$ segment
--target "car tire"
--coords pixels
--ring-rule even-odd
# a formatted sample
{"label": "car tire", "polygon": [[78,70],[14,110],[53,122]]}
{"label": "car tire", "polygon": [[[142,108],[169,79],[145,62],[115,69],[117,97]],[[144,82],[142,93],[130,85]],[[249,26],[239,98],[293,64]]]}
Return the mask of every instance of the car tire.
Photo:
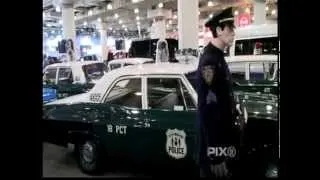
{"label": "car tire", "polygon": [[75,147],[77,148],[76,153],[78,157],[78,164],[81,171],[87,174],[94,175],[100,174],[101,172],[101,165],[102,167],[101,158],[101,151],[99,147],[99,144],[92,140],[86,140],[82,142],[84,143],[80,143]]}

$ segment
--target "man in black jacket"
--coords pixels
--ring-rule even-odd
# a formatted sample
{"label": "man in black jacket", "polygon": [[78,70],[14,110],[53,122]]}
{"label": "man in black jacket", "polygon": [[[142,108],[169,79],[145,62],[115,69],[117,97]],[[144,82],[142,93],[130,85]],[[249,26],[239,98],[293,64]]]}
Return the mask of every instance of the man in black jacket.
{"label": "man in black jacket", "polygon": [[213,17],[205,24],[212,32],[213,38],[211,42],[205,47],[198,66],[197,75],[198,111],[197,117],[198,133],[198,161],[200,169],[200,175],[203,177],[229,177],[233,173],[228,163],[237,158],[239,139],[238,131],[235,126],[237,112],[232,87],[232,81],[228,66],[224,58],[224,49],[232,44],[235,35],[234,30],[234,18],[232,12],[232,8],[227,8],[219,14]]}

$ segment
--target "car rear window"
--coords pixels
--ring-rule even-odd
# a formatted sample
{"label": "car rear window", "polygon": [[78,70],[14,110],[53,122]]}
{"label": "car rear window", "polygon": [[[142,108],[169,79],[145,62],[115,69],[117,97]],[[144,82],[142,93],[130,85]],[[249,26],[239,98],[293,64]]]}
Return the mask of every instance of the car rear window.
{"label": "car rear window", "polygon": [[236,40],[235,43],[235,55],[247,55],[260,54],[258,55],[267,54],[273,54],[277,55],[279,51],[279,41],[278,37],[268,37],[266,38],[258,38],[254,39]]}
{"label": "car rear window", "polygon": [[104,74],[105,64],[103,63],[95,63],[93,64],[84,65],[83,67],[83,70],[88,81],[92,80],[96,80],[101,78]]}
{"label": "car rear window", "polygon": [[57,68],[49,68],[45,71],[44,75],[44,79],[51,82],[55,82],[56,78],[57,70]]}

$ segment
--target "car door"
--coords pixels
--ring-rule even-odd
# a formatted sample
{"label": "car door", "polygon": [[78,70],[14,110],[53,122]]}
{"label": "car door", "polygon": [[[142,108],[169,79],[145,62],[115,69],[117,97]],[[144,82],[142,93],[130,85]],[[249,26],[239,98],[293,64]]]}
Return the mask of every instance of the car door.
{"label": "car door", "polygon": [[142,137],[145,144],[144,148],[145,154],[151,162],[158,164],[159,163],[163,165],[177,165],[181,167],[193,162],[193,157],[195,137],[196,107],[195,98],[191,94],[190,88],[193,87],[186,85],[187,81],[182,76],[178,75],[174,76],[170,75],[164,75],[160,76],[148,76],[146,79],[146,101],[149,126],[150,126],[148,133],[143,136]]}
{"label": "car door", "polygon": [[111,86],[108,91],[102,107],[105,109],[105,113],[106,115],[102,126],[99,127],[101,133],[100,137],[107,151],[113,156],[120,157],[124,158],[131,157],[132,153],[132,149],[135,145],[135,142],[131,140],[135,134],[133,128],[135,128],[135,123],[139,125],[139,121],[142,117],[142,88],[141,77],[137,76],[125,76],[127,77],[118,78]]}

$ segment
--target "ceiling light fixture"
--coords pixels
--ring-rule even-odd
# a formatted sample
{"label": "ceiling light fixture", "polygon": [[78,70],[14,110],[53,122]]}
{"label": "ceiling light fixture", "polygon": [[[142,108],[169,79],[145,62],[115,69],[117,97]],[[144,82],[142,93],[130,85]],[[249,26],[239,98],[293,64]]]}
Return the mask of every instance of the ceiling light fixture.
{"label": "ceiling light fixture", "polygon": [[163,8],[164,4],[163,3],[159,3],[158,6],[159,8]]}
{"label": "ceiling light fixture", "polygon": [[137,25],[140,25],[140,22],[138,20]]}
{"label": "ceiling light fixture", "polygon": [[213,14],[210,14],[209,16],[210,20],[213,16]]}
{"label": "ceiling light fixture", "polygon": [[120,16],[116,13],[114,16],[115,19],[116,17],[116,19]]}
{"label": "ceiling light fixture", "polygon": [[87,21],[86,21],[82,24],[85,26],[87,26]]}
{"label": "ceiling light fixture", "polygon": [[250,10],[248,6],[245,10],[246,13],[250,13]]}
{"label": "ceiling light fixture", "polygon": [[277,14],[276,13],[276,10],[274,8],[271,13],[273,15]]}
{"label": "ceiling light fixture", "polygon": [[88,16],[91,16],[93,14],[92,10],[89,10],[88,12]]}
{"label": "ceiling light fixture", "polygon": [[113,8],[111,4],[108,4],[107,7],[108,10],[112,10],[112,8]]}
{"label": "ceiling light fixture", "polygon": [[208,7],[212,7],[214,5],[212,1],[208,1],[207,5]]}
{"label": "ceiling light fixture", "polygon": [[177,19],[177,15],[175,15],[174,14],[173,19]]}
{"label": "ceiling light fixture", "polygon": [[265,8],[266,11],[269,11],[269,7],[267,5]]}
{"label": "ceiling light fixture", "polygon": [[99,22],[101,22],[102,21],[100,17],[96,20]]}
{"label": "ceiling light fixture", "polygon": [[55,8],[56,12],[61,12],[61,8],[58,6]]}
{"label": "ceiling light fixture", "polygon": [[134,11],[135,14],[139,13],[139,9],[137,8],[135,8]]}
{"label": "ceiling light fixture", "polygon": [[119,24],[122,24],[122,20],[119,20]]}
{"label": "ceiling light fixture", "polygon": [[236,16],[240,13],[237,11],[238,10],[234,11],[234,15]]}
{"label": "ceiling light fixture", "polygon": [[137,15],[136,20],[139,21],[140,19],[139,15],[138,17]]}

